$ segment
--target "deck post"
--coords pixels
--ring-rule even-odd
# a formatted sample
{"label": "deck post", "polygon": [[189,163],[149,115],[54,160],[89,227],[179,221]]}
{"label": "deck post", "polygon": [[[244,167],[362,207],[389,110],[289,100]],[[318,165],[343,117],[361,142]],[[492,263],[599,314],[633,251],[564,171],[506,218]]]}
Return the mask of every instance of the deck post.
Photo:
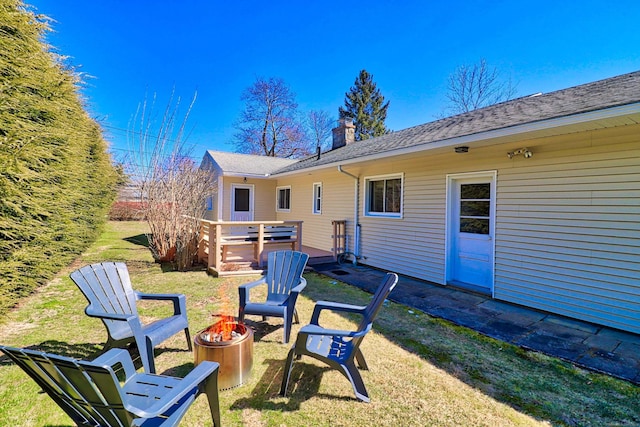
{"label": "deck post", "polygon": [[205,254],[205,238],[204,240],[205,232],[205,224],[204,222],[200,222],[199,226],[198,243],[198,251],[197,256],[198,262],[200,262],[204,260]]}
{"label": "deck post", "polygon": [[207,230],[208,238],[208,242],[207,240],[208,248],[208,252],[207,267],[208,269],[214,266],[215,262],[215,254],[214,252],[215,248],[214,244],[215,238],[216,237],[212,235],[213,228],[210,223]]}
{"label": "deck post", "polygon": [[297,221],[296,224],[297,230],[296,235],[297,251],[302,252],[302,221]]}
{"label": "deck post", "polygon": [[264,224],[260,223],[258,227],[258,232],[257,249],[256,260],[258,264],[259,267],[263,267],[263,261],[264,239]]}
{"label": "deck post", "polygon": [[[215,226],[215,239],[214,252],[213,250],[214,256],[214,267],[217,272],[221,272],[222,263],[221,256],[222,258],[221,250],[222,252],[221,244],[222,226],[219,222]],[[210,252],[210,258],[211,256],[211,250]],[[211,235],[210,240],[211,242]]]}

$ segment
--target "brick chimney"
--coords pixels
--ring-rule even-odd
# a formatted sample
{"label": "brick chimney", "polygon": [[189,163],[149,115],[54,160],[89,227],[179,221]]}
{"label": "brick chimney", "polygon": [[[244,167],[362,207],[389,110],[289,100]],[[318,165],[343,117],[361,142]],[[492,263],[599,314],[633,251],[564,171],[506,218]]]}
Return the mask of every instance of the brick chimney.
{"label": "brick chimney", "polygon": [[333,137],[332,150],[338,148],[339,148],[354,142],[355,140],[355,126],[352,119],[348,118],[340,118],[339,121],[338,126],[332,130]]}

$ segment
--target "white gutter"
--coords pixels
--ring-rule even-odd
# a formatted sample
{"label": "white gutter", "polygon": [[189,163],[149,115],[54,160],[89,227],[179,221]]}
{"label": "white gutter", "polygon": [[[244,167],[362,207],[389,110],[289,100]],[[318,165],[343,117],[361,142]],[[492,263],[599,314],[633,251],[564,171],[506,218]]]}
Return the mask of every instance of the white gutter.
{"label": "white gutter", "polygon": [[[344,174],[353,178],[355,186],[354,189],[354,242],[354,248],[353,252],[354,256],[353,263],[355,265],[359,256],[360,226],[358,222],[359,217],[358,216],[359,192],[359,177],[347,172],[342,169],[342,165],[338,165],[338,171]],[[348,248],[345,249],[348,251]]]}
{"label": "white gutter", "polygon": [[250,173],[234,172],[223,172],[223,175],[227,177],[243,177],[257,179],[264,179],[269,178],[270,174],[269,173],[263,174]]}
{"label": "white gutter", "polygon": [[[297,170],[274,175],[280,177],[329,168],[335,165],[345,165],[387,158],[393,156],[408,154],[458,146],[486,140],[517,136],[521,134],[536,132],[601,120],[632,115],[640,113],[640,102],[631,104],[583,113],[543,120],[486,131],[468,135],[418,144],[394,150],[384,151],[374,154],[340,160],[335,162]],[[593,129],[600,129],[604,126],[598,126]]]}

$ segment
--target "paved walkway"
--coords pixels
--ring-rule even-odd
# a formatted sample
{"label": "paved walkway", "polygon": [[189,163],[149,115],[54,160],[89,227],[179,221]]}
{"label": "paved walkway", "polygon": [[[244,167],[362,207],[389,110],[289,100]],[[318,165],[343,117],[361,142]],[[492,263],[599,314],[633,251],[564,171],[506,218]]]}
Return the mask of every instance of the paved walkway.
{"label": "paved walkway", "polygon": [[[422,311],[432,316],[448,320],[456,324],[470,328],[491,337],[528,349],[533,350],[571,362],[578,366],[626,380],[640,385],[640,335],[625,332],[492,299],[488,297],[407,277],[400,275],[400,280],[388,299]],[[310,266],[317,272],[361,288],[373,293],[384,276],[385,272],[367,267],[331,263]]]}

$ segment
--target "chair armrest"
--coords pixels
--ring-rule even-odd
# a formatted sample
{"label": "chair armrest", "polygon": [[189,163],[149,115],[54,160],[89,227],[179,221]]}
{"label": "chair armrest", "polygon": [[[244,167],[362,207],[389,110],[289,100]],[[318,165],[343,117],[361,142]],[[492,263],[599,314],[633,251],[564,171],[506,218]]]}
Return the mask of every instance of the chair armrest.
{"label": "chair armrest", "polygon": [[117,321],[127,321],[127,322],[131,319],[137,319],[137,316],[132,314],[128,314],[108,313],[97,309],[92,305],[90,305],[85,308],[85,313],[87,316]]}
{"label": "chair armrest", "polygon": [[[175,387],[154,404],[145,409],[137,408],[125,402],[125,406],[127,410],[141,417],[149,418],[157,416],[164,413],[180,399],[185,395],[189,393],[205,381],[213,374],[217,375],[217,371],[220,365],[216,362],[204,361],[198,364],[188,375],[180,380],[179,387]],[[150,375],[156,377],[158,375],[144,374],[137,374],[140,375]]]}
{"label": "chair armrest", "polygon": [[307,283],[306,279],[303,277],[301,277],[300,283],[296,286],[291,289],[291,293],[299,293],[306,287]]}
{"label": "chair armrest", "polygon": [[116,321],[126,321],[131,329],[134,337],[138,346],[142,345],[145,342],[142,339],[142,326],[140,320],[137,315],[130,314],[126,314],[108,313],[101,311],[96,311],[92,305],[89,305],[85,310],[85,312],[88,316],[102,319],[106,319]]}
{"label": "chair armrest", "polygon": [[239,288],[250,289],[254,287],[262,284],[266,284],[266,278],[264,277],[261,278],[255,281],[240,285]]}
{"label": "chair armrest", "polygon": [[361,331],[350,331],[342,330],[326,329],[320,326],[316,325],[306,325],[299,330],[298,336],[311,335],[319,335],[339,337],[349,338],[353,338],[360,337],[366,335],[371,329],[373,324],[369,324]]}
{"label": "chair armrest", "polygon": [[239,292],[239,302],[241,307],[243,307],[249,302],[250,290],[251,289],[257,286],[266,284],[266,278],[262,277],[261,279],[238,286]]}
{"label": "chair armrest", "polygon": [[173,302],[174,310],[174,315],[178,315],[186,313],[186,296],[183,294],[153,294],[147,293],[135,292],[136,299],[145,300],[167,300]]}
{"label": "chair armrest", "polygon": [[130,355],[127,350],[114,348],[109,350],[98,357],[91,362],[100,366],[113,368],[116,364],[121,364],[125,374],[125,382],[132,376],[137,374]]}
{"label": "chair armrest", "polygon": [[311,319],[311,323],[318,326],[318,321],[321,311],[326,310],[334,311],[339,312],[348,312],[360,314],[362,315],[367,306],[359,306],[348,304],[326,301],[317,301],[314,307],[313,313]]}

